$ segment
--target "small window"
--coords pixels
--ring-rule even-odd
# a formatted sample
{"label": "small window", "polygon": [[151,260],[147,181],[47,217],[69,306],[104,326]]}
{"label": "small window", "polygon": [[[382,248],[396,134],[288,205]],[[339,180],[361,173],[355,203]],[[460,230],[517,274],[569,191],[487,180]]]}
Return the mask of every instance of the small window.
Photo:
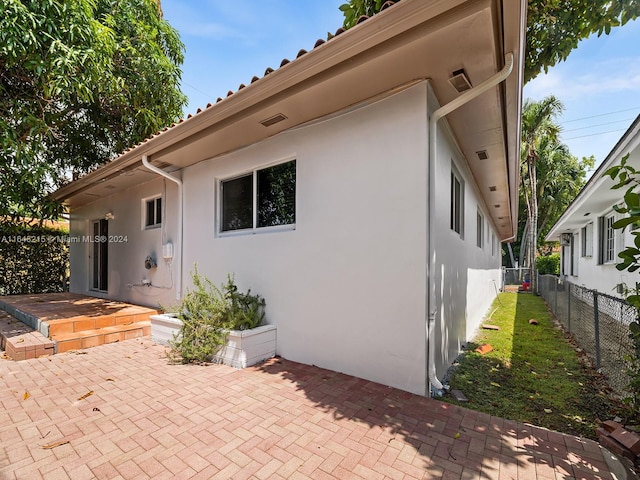
{"label": "small window", "polygon": [[593,257],[593,223],[590,223],[581,229],[581,257]]}
{"label": "small window", "polygon": [[144,216],[144,227],[148,229],[158,227],[162,224],[162,197],[155,197],[153,198],[143,200]]}
{"label": "small window", "polygon": [[221,215],[220,224],[220,231],[224,232],[290,225],[294,225],[296,220],[295,202],[296,192],[296,160],[257,170],[242,176],[220,182]]}
{"label": "small window", "polygon": [[462,237],[463,233],[464,217],[463,213],[464,209],[464,184],[459,175],[453,169],[451,172],[451,194],[450,217],[450,228]]}
{"label": "small window", "polygon": [[477,245],[480,249],[484,247],[484,218],[481,212],[479,210],[477,213]]}

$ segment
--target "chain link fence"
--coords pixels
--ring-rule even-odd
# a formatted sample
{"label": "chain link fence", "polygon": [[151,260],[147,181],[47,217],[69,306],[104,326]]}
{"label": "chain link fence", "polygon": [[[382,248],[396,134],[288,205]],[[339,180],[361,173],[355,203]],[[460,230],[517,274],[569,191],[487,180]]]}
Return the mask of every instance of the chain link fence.
{"label": "chain link fence", "polygon": [[502,272],[503,278],[503,289],[507,291],[512,290],[517,290],[517,287],[524,288],[524,286],[530,284],[530,268],[503,268]]}
{"label": "chain link fence", "polygon": [[626,372],[627,364],[624,357],[633,353],[633,346],[629,336],[629,326],[639,315],[625,300],[579,286],[551,275],[539,275],[538,290],[566,331],[572,335],[578,345],[588,356],[597,369],[605,375],[611,388],[620,396],[625,396],[629,378]]}

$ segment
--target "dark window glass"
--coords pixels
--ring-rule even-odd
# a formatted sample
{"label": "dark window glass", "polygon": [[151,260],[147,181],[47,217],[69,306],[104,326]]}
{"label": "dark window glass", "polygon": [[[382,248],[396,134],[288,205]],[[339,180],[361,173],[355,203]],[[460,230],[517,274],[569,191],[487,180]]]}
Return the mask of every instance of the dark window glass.
{"label": "dark window glass", "polygon": [[222,182],[222,231],[229,231],[249,228],[253,228],[253,175],[249,174],[235,179]]}
{"label": "dark window glass", "polygon": [[159,225],[160,224],[162,223],[162,198],[157,198],[155,201],[156,207],[155,224]]}
{"label": "dark window glass", "polygon": [[257,185],[258,197],[257,199],[258,211],[257,227],[264,227],[293,224],[295,223],[296,168],[296,161],[294,160],[289,162],[277,165],[257,171]]}
{"label": "dark window glass", "polygon": [[155,210],[154,206],[155,204],[155,200],[148,200],[146,203],[146,220],[145,225],[148,226],[153,226],[155,223]]}

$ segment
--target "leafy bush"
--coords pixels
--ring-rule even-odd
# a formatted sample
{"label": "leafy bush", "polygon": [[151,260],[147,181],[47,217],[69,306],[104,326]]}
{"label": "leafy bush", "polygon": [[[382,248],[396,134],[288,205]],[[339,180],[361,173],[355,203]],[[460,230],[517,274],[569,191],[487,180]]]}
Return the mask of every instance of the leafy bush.
{"label": "leafy bush", "polygon": [[168,355],[172,361],[186,363],[202,363],[210,361],[227,342],[229,330],[241,330],[254,328],[260,325],[264,318],[265,300],[258,295],[252,295],[250,290],[245,293],[239,292],[232,275],[228,275],[227,283],[220,288],[207,278],[200,275],[196,266],[192,274],[192,279],[195,289],[187,291],[180,304],[172,309],[183,323],[180,331],[170,343],[171,351]]}
{"label": "leafy bush", "polygon": [[[613,223],[613,229],[623,230],[628,227],[633,238],[633,245],[625,247],[618,255],[620,259],[616,266],[617,270],[635,272],[640,268],[640,212],[640,195],[636,192],[640,183],[640,171],[628,164],[629,154],[626,154],[621,160],[620,165],[612,167],[605,171],[603,176],[608,176],[617,183],[612,186],[612,190],[626,188],[621,204],[613,205],[614,210],[624,216]],[[626,370],[630,380],[628,387],[628,396],[623,399],[630,406],[630,417],[640,423],[640,317],[630,324],[628,335],[633,345],[633,353],[624,357],[627,363]],[[640,311],[640,291],[636,282],[635,286],[622,285],[626,301],[635,308],[636,312]]]}
{"label": "leafy bush", "polygon": [[0,227],[0,295],[43,293],[68,291],[69,269],[69,244],[65,241],[69,231],[44,227],[32,226],[19,226],[3,223]]}
{"label": "leafy bush", "polygon": [[560,275],[560,258],[559,254],[550,254],[552,255],[538,257],[536,260],[536,267],[539,274],[556,275]]}

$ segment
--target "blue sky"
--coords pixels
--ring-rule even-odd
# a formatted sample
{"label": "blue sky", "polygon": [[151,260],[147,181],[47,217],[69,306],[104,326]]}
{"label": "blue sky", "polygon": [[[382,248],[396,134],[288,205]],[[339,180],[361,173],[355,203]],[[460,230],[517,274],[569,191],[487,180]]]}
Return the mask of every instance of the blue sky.
{"label": "blue sky", "polygon": [[[162,0],[165,17],[179,32],[186,47],[182,87],[190,102],[184,113],[191,113],[231,91],[236,91],[241,83],[248,84],[254,75],[261,77],[267,67],[277,68],[283,58],[293,59],[301,48],[310,50],[318,38],[324,38],[341,26],[344,17],[337,7],[347,0],[205,0],[189,2],[182,0]],[[640,22],[636,21],[611,31],[610,36],[592,37],[583,41],[567,60],[550,69],[548,74],[539,76],[525,87],[524,98],[541,99],[552,93],[564,103],[565,110],[559,121],[563,129],[563,139],[577,157],[595,155],[598,163],[603,160],[640,111]]]}

